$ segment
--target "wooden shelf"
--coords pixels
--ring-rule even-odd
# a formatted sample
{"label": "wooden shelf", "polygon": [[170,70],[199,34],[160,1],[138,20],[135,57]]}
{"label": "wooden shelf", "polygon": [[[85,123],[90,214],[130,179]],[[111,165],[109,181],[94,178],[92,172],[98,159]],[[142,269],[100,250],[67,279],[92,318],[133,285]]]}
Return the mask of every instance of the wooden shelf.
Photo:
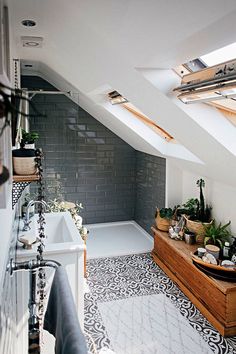
{"label": "wooden shelf", "polygon": [[39,180],[39,176],[37,175],[13,175],[13,182],[30,182]]}

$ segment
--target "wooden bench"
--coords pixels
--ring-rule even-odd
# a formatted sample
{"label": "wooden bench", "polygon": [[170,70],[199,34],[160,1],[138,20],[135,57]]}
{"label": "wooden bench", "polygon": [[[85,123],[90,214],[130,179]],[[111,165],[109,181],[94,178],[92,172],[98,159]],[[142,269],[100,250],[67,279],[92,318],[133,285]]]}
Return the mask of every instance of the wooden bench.
{"label": "wooden bench", "polygon": [[201,271],[192,263],[191,252],[196,251],[198,245],[189,245],[182,241],[177,241],[170,238],[166,232],[162,232],[152,227],[152,230],[154,234],[154,248],[152,252],[153,259],[178,286],[209,321],[223,336],[232,336],[236,335],[236,283],[221,281],[208,276]]}

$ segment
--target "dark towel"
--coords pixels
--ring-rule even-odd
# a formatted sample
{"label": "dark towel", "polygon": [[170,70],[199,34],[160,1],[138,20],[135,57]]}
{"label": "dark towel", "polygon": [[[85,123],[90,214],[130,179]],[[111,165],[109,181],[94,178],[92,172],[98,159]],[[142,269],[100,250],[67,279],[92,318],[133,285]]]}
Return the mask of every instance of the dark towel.
{"label": "dark towel", "polygon": [[54,336],[56,340],[55,345],[55,354],[86,354],[88,353],[84,336],[80,327],[78,320],[77,313],[66,272],[63,267],[59,267],[55,272],[55,273],[51,289],[49,299],[44,321],[44,329],[46,330]]}

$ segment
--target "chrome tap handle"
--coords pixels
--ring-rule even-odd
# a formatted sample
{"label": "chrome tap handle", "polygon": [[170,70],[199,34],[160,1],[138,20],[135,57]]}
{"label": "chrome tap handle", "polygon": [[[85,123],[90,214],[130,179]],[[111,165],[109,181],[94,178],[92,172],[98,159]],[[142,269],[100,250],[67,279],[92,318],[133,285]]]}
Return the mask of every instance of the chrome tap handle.
{"label": "chrome tap handle", "polygon": [[30,229],[30,212],[29,213],[31,205],[36,205],[40,204],[44,209],[45,212],[48,206],[45,201],[41,200],[31,200],[28,204],[26,210],[26,212],[24,220],[24,226],[22,231],[29,231]]}
{"label": "chrome tap handle", "polygon": [[29,226],[31,222],[30,220],[24,219],[23,222],[24,220],[24,225],[22,231],[29,231],[30,230],[30,226]]}

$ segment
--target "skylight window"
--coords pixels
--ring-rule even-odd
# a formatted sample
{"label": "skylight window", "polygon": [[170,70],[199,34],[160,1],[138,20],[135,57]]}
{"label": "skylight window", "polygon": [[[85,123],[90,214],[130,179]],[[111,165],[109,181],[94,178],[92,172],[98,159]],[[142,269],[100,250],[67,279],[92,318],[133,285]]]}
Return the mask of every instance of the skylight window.
{"label": "skylight window", "polygon": [[231,60],[236,58],[236,42],[229,45],[214,51],[208,54],[201,56],[201,58],[200,58],[207,66],[211,66],[216,65],[223,62]]}
{"label": "skylight window", "polygon": [[181,77],[181,85],[173,90],[178,93],[177,98],[186,104],[200,103],[199,102],[208,104],[220,109],[221,113],[235,125],[236,125],[236,42],[214,51],[199,58],[193,60],[174,69],[177,74]]}
{"label": "skylight window", "polygon": [[174,142],[174,138],[167,132],[159,126],[153,121],[145,115],[137,108],[118,92],[116,91],[112,91],[107,94],[109,100],[112,105],[116,105],[118,104],[128,111],[138,119],[148,126],[153,130],[160,136],[169,142],[170,141]]}
{"label": "skylight window", "polygon": [[142,113],[139,109],[135,107],[132,103],[129,102],[127,103],[122,104],[122,108],[123,107],[134,115],[145,124],[151,128],[153,130],[159,135],[167,141],[172,141],[173,143],[174,138],[167,132],[159,126],[152,120]]}
{"label": "skylight window", "polygon": [[122,104],[127,102],[129,101],[118,92],[117,91],[113,91],[108,93],[108,97],[111,103],[111,104],[115,105],[118,104]]}

